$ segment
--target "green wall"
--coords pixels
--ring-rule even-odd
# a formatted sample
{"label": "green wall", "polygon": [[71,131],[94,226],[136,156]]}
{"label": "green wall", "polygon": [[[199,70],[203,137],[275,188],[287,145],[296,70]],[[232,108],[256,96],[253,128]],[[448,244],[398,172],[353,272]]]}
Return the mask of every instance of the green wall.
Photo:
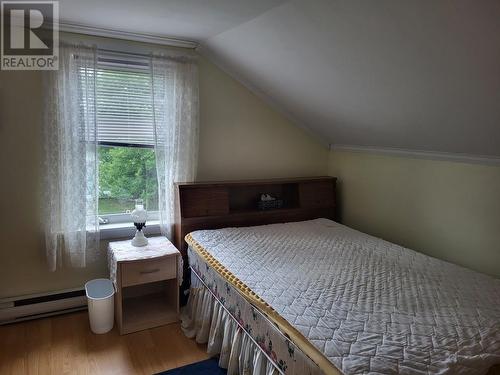
{"label": "green wall", "polygon": [[329,174],[339,177],[339,214],[343,223],[354,228],[427,254],[489,274],[500,277],[500,167],[484,165],[389,156],[359,152],[330,151]]}

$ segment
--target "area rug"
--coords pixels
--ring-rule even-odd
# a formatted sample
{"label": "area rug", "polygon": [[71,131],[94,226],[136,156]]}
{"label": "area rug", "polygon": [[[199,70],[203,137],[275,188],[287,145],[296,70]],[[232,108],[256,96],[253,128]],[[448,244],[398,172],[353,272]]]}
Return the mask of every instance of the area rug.
{"label": "area rug", "polygon": [[219,367],[217,358],[213,358],[188,365],[174,369],[169,370],[162,372],[156,375],[226,375],[227,371]]}

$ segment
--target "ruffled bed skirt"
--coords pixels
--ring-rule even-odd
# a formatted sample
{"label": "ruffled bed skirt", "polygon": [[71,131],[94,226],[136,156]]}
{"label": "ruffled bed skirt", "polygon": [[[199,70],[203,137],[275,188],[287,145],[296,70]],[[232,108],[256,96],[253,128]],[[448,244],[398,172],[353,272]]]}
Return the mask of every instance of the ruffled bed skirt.
{"label": "ruffled bed skirt", "polygon": [[200,281],[196,282],[193,277],[188,304],[182,311],[181,318],[182,322],[181,326],[186,336],[195,339],[197,343],[207,344],[207,353],[212,356],[219,356],[219,366],[228,370],[227,375],[277,375],[281,373],[267,357],[262,350],[238,324],[235,319],[231,316],[204,285]]}

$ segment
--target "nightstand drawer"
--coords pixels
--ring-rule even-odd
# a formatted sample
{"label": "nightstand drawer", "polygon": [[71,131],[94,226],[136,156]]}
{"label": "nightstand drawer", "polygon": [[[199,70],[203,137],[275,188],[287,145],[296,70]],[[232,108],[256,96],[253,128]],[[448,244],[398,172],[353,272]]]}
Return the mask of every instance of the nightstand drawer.
{"label": "nightstand drawer", "polygon": [[176,278],[177,275],[176,256],[172,256],[167,258],[138,261],[121,264],[121,282],[123,287],[128,286],[141,284],[163,280]]}

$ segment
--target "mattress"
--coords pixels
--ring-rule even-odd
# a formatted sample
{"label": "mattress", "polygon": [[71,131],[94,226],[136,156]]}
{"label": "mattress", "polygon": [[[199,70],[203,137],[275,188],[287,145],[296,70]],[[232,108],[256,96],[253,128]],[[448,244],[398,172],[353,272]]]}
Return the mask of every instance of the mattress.
{"label": "mattress", "polygon": [[354,230],[324,218],[303,222],[267,225],[254,227],[196,231],[186,237],[190,247],[255,306],[272,320],[306,353],[328,373],[326,361],[346,374],[391,373],[426,374],[430,373],[477,374],[484,373],[492,365],[500,362],[500,280],[439,260]]}

